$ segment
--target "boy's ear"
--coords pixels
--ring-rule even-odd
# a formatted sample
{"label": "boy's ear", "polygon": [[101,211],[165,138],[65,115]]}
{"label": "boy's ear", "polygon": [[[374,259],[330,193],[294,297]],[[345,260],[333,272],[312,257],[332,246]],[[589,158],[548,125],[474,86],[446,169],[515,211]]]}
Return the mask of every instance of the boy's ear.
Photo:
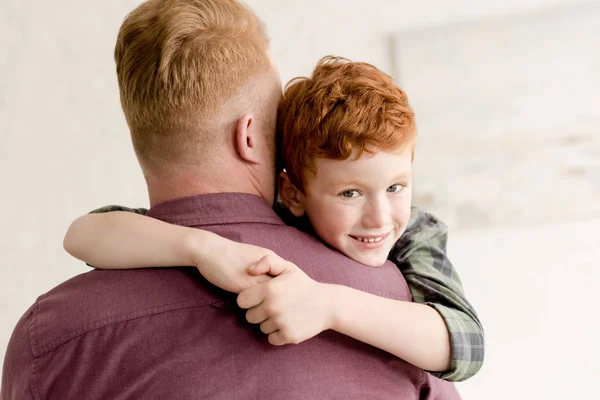
{"label": "boy's ear", "polygon": [[257,131],[253,129],[254,119],[253,115],[249,114],[245,114],[237,121],[235,135],[235,143],[236,149],[240,157],[246,162],[254,164],[258,164],[261,160],[261,156],[256,135]]}
{"label": "boy's ear", "polygon": [[305,196],[300,191],[291,181],[287,173],[285,172],[280,172],[278,179],[279,194],[284,204],[293,215],[297,217],[302,217],[305,212],[305,208],[304,204],[305,200]]}

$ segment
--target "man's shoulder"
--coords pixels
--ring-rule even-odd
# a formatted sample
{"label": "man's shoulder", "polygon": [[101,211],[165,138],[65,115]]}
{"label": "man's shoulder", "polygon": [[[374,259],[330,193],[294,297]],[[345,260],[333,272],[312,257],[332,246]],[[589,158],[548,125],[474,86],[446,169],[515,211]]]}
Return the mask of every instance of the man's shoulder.
{"label": "man's shoulder", "polygon": [[96,270],[78,275],[64,282],[38,298],[30,310],[32,314],[30,333],[33,352],[36,357],[59,346],[68,341],[87,332],[110,325],[137,318],[196,306],[202,306],[221,300],[223,292],[206,284],[195,269],[185,268],[154,268],[152,269],[104,271]]}

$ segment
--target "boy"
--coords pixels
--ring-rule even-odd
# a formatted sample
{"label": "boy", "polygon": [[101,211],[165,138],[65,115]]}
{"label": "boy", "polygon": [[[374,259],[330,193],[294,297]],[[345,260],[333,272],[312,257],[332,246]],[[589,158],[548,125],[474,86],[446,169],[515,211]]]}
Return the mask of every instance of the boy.
{"label": "boy", "polygon": [[279,109],[278,126],[284,171],[279,176],[279,194],[289,214],[288,220],[311,231],[327,245],[369,267],[377,267],[390,258],[401,269],[418,304],[386,299],[341,286],[321,284],[308,277],[294,265],[263,249],[236,243],[207,232],[176,226],[133,214],[113,213],[83,216],[71,226],[65,240],[65,248],[74,256],[100,268],[128,268],[177,265],[195,265],[212,284],[239,294],[238,305],[248,309],[247,321],[258,324],[274,345],[301,342],[329,328],[387,351],[423,369],[441,372],[438,376],[455,381],[467,379],[479,370],[483,359],[483,332],[476,314],[464,297],[460,282],[448,262],[441,267],[427,261],[444,251],[444,241],[438,247],[434,240],[445,239],[444,228],[433,218],[422,213],[413,214],[422,225],[403,237],[411,215],[411,168],[416,131],[413,112],[403,91],[394,85],[391,78],[370,65],[326,57],[317,64],[312,78],[293,80],[288,86]]}

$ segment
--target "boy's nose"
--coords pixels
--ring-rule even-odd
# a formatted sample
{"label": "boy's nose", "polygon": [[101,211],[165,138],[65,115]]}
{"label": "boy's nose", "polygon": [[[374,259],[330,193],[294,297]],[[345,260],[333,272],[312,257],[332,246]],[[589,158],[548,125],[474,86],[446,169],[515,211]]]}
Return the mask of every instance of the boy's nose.
{"label": "boy's nose", "polygon": [[377,200],[373,199],[366,206],[364,211],[362,224],[366,228],[376,229],[384,227],[386,223],[387,217],[389,213],[389,205],[385,201],[381,200]]}

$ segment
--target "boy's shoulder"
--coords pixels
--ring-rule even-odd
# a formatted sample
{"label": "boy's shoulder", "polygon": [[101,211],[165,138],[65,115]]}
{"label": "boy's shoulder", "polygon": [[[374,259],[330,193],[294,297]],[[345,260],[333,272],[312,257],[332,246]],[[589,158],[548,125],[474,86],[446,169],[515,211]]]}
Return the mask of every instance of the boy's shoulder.
{"label": "boy's shoulder", "polygon": [[448,226],[435,216],[416,207],[411,207],[411,215],[406,229],[394,246],[390,254],[390,258],[396,260],[401,259],[406,260],[411,253],[420,248],[426,248],[430,250],[434,248],[443,249],[442,253],[445,254],[445,250],[448,237]]}
{"label": "boy's shoulder", "polygon": [[409,221],[404,235],[414,236],[415,235],[426,236],[430,235],[433,236],[441,234],[447,234],[448,228],[445,223],[431,213],[427,212],[416,206],[412,206]]}

